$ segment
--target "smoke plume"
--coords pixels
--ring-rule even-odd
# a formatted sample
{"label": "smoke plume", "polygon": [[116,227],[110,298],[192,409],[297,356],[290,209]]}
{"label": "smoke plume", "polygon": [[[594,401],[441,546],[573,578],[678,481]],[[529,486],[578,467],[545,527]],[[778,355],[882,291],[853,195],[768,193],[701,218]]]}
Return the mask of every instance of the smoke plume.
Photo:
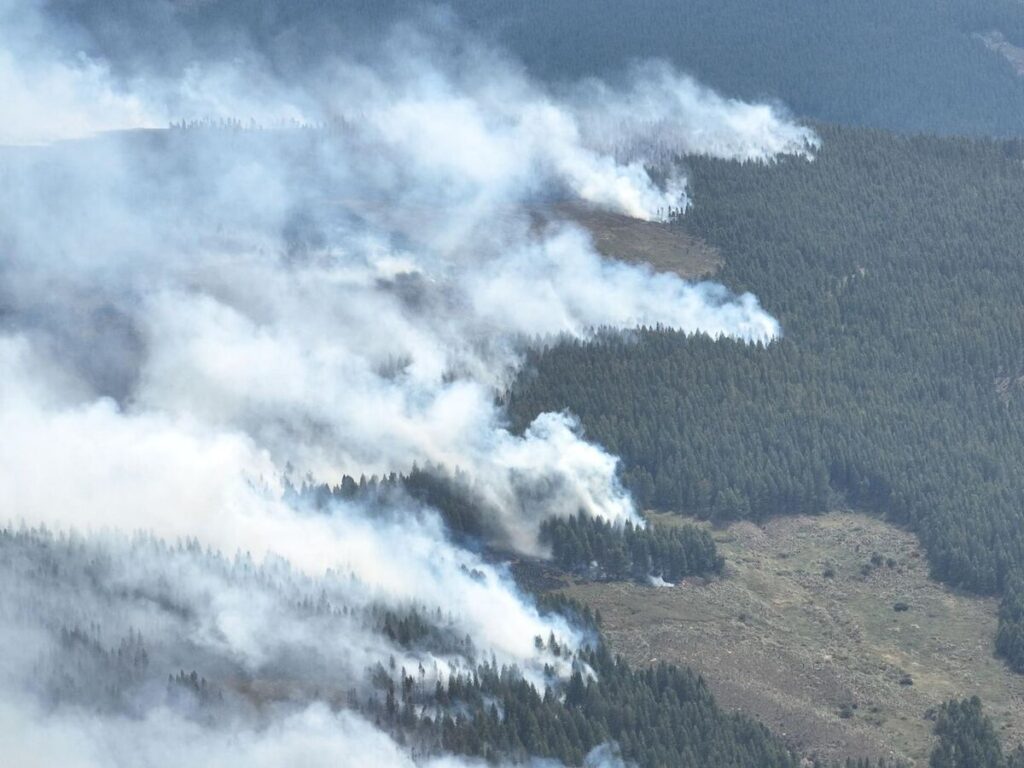
{"label": "smoke plume", "polygon": [[[438,465],[463,473],[507,548],[534,555],[541,521],[579,512],[617,522],[638,519],[631,500],[616,478],[616,458],[586,439],[570,414],[543,414],[520,435],[510,430],[496,399],[531,344],[647,324],[768,343],[780,328],[754,297],[603,258],[583,230],[567,220],[538,225],[527,210],[567,200],[649,220],[689,204],[680,158],[694,154],[765,162],[782,153],[810,156],[818,140],[772,107],[725,99],[661,64],[639,66],[614,86],[594,81],[555,87],[532,81],[515,62],[469,38],[448,19],[398,26],[379,40],[373,57],[331,50],[299,77],[280,75],[252,41],[164,72],[89,53],[86,30],[55,21],[42,1],[0,0],[0,490],[9,527],[0,536],[0,636],[19,651],[0,665],[0,733],[11,735],[18,765],[322,764],[451,765],[454,759],[415,755],[343,702],[374,695],[374,669],[420,668],[427,684],[485,661],[514,666],[537,684],[568,671],[584,633],[521,595],[505,567],[455,544],[436,513],[410,500],[382,513],[355,501],[312,510],[287,491],[291,484]],[[420,643],[398,642],[386,622],[414,615],[428,626]],[[188,36],[167,4],[166,39],[183,41],[177,59],[189,59]],[[537,637],[556,637],[566,656],[538,647]],[[92,694],[113,676],[120,682],[105,701]]]}

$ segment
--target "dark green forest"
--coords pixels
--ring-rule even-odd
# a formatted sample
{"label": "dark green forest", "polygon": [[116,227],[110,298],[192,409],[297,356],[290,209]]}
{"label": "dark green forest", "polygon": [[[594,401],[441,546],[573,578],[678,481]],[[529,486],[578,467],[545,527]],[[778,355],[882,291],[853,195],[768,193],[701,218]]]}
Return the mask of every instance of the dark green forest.
{"label": "dark green forest", "polygon": [[719,573],[725,561],[717,553],[714,540],[707,532],[692,525],[639,527],[628,521],[622,527],[581,514],[568,519],[552,518],[542,524],[540,540],[551,548],[553,561],[561,567],[578,575],[617,579],[631,578],[642,581],[653,577],[675,583],[687,575]]}
{"label": "dark green forest", "polygon": [[[566,519],[552,518],[541,523],[540,542],[551,551],[554,565],[583,579],[634,579],[645,583],[653,577],[675,582],[687,576],[720,572],[723,561],[710,534],[694,525],[666,526],[625,524],[620,526],[581,514]],[[336,485],[315,484],[289,489],[292,499],[309,502],[319,512],[330,513],[333,502],[358,501],[379,515],[393,515],[396,509],[414,513],[426,507],[438,511],[451,537],[473,548],[487,548],[497,555],[507,555],[503,531],[489,526],[483,502],[473,491],[469,479],[459,472],[451,473],[440,467],[414,468],[409,473],[355,478],[346,474]]]}
{"label": "dark green forest", "polygon": [[678,224],[721,249],[727,264],[717,277],[736,289],[754,291],[783,324],[784,336],[766,347],[649,328],[627,336],[601,334],[593,343],[563,341],[533,355],[508,397],[511,418],[521,428],[539,411],[569,409],[579,416],[588,436],[622,457],[622,476],[642,504],[722,521],[850,507],[880,512],[918,532],[936,579],[984,594],[1005,594],[998,647],[1016,669],[1024,669],[1024,591],[1011,587],[1024,571],[1024,279],[1024,143],[908,137],[871,130],[822,127],[823,148],[814,162],[783,159],[769,166],[689,159],[695,206]]}
{"label": "dark green forest", "polygon": [[[277,444],[295,439],[297,456],[372,453],[370,464],[408,472],[286,487],[285,501],[307,525],[293,528],[274,500],[239,518],[228,508],[249,502],[228,476],[221,513],[175,544],[143,531],[131,537],[0,528],[0,617],[10,625],[7,666],[0,665],[0,733],[56,722],[87,761],[92,743],[139,740],[122,726],[182,716],[192,740],[222,732],[241,756],[250,729],[257,745],[294,711],[300,726],[346,710],[360,716],[336,730],[381,730],[417,765],[470,758],[473,764],[713,768],[841,768],[814,754],[899,754],[901,743],[881,744],[865,728],[935,726],[929,768],[1024,768],[1018,725],[994,694],[991,720],[978,697],[939,703],[925,664],[880,666],[832,652],[838,632],[858,633],[861,614],[829,616],[816,647],[799,632],[770,637],[782,620],[748,621],[747,608],[785,598],[810,615],[842,591],[787,591],[805,562],[776,549],[748,566],[772,562],[788,580],[729,595],[746,560],[730,572],[709,531],[735,522],[853,510],[874,514],[917,534],[935,580],[1000,602],[992,648],[1011,674],[1024,674],[1024,5],[1017,0],[108,0],[40,0],[0,9],[33,39],[12,44],[0,33],[0,74],[62,87],[86,103],[112,81],[112,112],[136,97],[146,126],[180,108],[215,110],[160,129],[57,145],[53,157],[96,151],[86,183],[30,150],[8,148],[14,219],[30,219],[3,236],[3,316],[12,337],[0,360],[12,367],[15,447],[50,445],[83,422],[102,449],[108,420],[116,439],[167,442],[168,469],[192,445],[197,458],[269,468],[288,458]],[[518,325],[471,314],[465,333],[454,318],[479,282],[445,263],[470,241],[415,231],[432,214],[443,231],[471,206],[524,222],[522,240],[583,205],[563,198],[577,180],[545,169],[570,148],[612,163],[602,150],[555,135],[548,160],[539,134],[504,127],[497,95],[527,89],[537,102],[572,103],[595,75],[613,88],[651,71],[630,65],[654,58],[728,97],[764,103],[821,133],[818,155],[759,164],[680,156],[694,207],[646,230],[696,237],[723,257],[713,281],[755,295],[784,328],[778,340],[755,344],[656,327],[594,331],[587,339],[511,337]],[[541,500],[563,473],[513,486],[508,514],[496,514],[474,476],[454,467],[395,465],[415,456],[460,455],[429,446],[383,451],[387,430],[352,452],[345,443],[364,419],[316,419],[350,383],[346,367],[299,365],[303,386],[245,390],[234,367],[271,379],[263,358],[288,343],[296,359],[343,359],[361,347],[320,344],[320,337],[397,332],[419,326],[429,346],[515,350],[517,378],[496,396],[500,427],[522,434],[541,412],[572,412],[584,437],[620,457],[619,478],[653,523],[616,525],[583,514],[545,519]],[[499,139],[454,147],[381,140],[394,117],[430,121],[434,87],[448,107]],[[677,582],[694,574],[709,577],[707,619],[683,595],[670,622],[639,611],[636,588],[569,589],[587,581]],[[414,417],[439,389],[389,363],[377,370],[387,339],[352,370],[375,375]],[[821,744],[790,726],[785,675],[819,696],[801,664],[822,671]],[[285,99],[284,112],[323,118],[322,127],[264,132],[250,115],[216,115]],[[367,274],[358,284],[390,322],[346,321],[349,287],[331,294],[335,272]],[[920,595],[894,579],[877,597],[892,638]],[[181,531],[193,510],[165,510],[148,495],[126,496],[156,532]],[[720,701],[699,672],[662,659],[706,660],[729,633],[748,643],[701,667],[724,681]],[[739,677],[773,651],[774,710],[750,704],[762,685]],[[277,545],[290,556],[309,543],[311,563],[336,554],[323,578],[255,546]],[[478,386],[476,356],[458,354],[442,382]],[[567,595],[616,592],[605,637],[600,613]],[[48,241],[56,219],[82,237],[84,258]],[[433,536],[359,539],[363,527],[395,532],[419,522]],[[140,466],[124,466],[126,492],[149,477],[149,445],[141,445]],[[452,71],[488,86],[481,102],[444,82]],[[71,521],[87,526],[97,493],[86,482]],[[155,151],[138,188],[131,186],[135,154],[124,145]],[[159,190],[167,205],[126,205],[133,189]],[[293,286],[310,311],[288,301],[274,310],[273,286]],[[536,535],[542,556],[522,555],[512,533]],[[224,137],[225,150],[204,173],[208,135]],[[846,743],[832,738],[832,723],[857,711]],[[822,579],[846,579],[848,571],[816,556]],[[430,167],[441,150],[474,172]],[[46,98],[40,111],[67,122],[62,98]],[[165,246],[158,235],[191,227],[200,235]],[[226,256],[260,243],[235,276]],[[892,712],[879,700],[897,687],[911,696]],[[87,386],[58,409],[80,366]],[[906,768],[864,757],[844,768]],[[529,167],[506,161],[523,137]],[[68,216],[34,216],[65,197]],[[685,634],[685,625],[714,621],[714,634]],[[429,417],[440,422],[464,401],[455,397]],[[656,650],[652,638],[670,633],[678,651]],[[281,255],[263,261],[280,223]],[[48,729],[23,742],[43,753]],[[233,558],[208,547],[240,544]],[[205,365],[224,345],[224,365]],[[507,239],[482,239],[487,254]],[[630,634],[610,631],[621,614]],[[659,184],[669,169],[648,169]]]}
{"label": "dark green forest", "polygon": [[[412,671],[379,668],[375,676],[381,695],[359,707],[379,725],[387,728],[397,737],[492,761],[542,756],[557,759],[568,765],[580,765],[593,749],[603,750],[602,757],[615,756],[637,767],[676,766],[683,768],[709,768],[716,766],[763,768],[806,765],[764,726],[741,714],[724,712],[716,703],[703,678],[688,669],[663,663],[643,669],[632,669],[621,656],[614,656],[600,637],[600,628],[587,608],[557,595],[546,595],[539,602],[547,609],[561,612],[590,629],[597,642],[573,656],[553,640],[536,639],[538,649],[572,661],[574,670],[566,681],[554,676],[542,687],[525,680],[516,669],[483,663],[473,673],[453,676],[444,684],[423,685]],[[844,768],[901,768],[899,763],[862,759],[843,762]],[[839,764],[813,762],[814,766],[839,768]],[[1005,768],[1001,763],[977,768]],[[599,759],[585,764],[605,764]]]}
{"label": "dark green forest", "polygon": [[[352,602],[285,568],[255,565],[248,554],[230,559],[191,540],[172,545],[141,536],[128,545],[150,568],[176,561],[218,580],[263,585],[265,593],[282,595],[275,617],[283,623],[311,620],[326,635],[338,635],[355,622],[406,650],[415,650],[429,667],[431,659],[451,659],[456,665],[450,675],[398,665],[393,655],[370,668],[366,687],[331,668],[311,664],[309,673],[285,664],[267,671],[268,679],[288,681],[286,686],[259,691],[238,675],[236,666],[194,644],[180,648],[173,633],[144,635],[132,626],[123,634],[117,629],[136,604],[193,633],[197,612],[188,608],[189,579],[156,578],[134,590],[126,590],[116,577],[132,562],[127,549],[115,550],[86,539],[23,528],[0,528],[0,576],[23,587],[14,603],[4,603],[5,615],[38,617],[42,628],[31,682],[48,709],[65,707],[142,719],[150,702],[187,714],[198,725],[235,724],[242,707],[255,703],[267,712],[276,704],[295,703],[302,694],[362,712],[422,757],[447,751],[509,761],[549,756],[577,766],[592,749],[615,742],[624,759],[643,768],[670,765],[697,768],[795,768],[800,762],[781,739],[750,718],[720,710],[703,679],[691,671],[664,664],[655,669],[635,670],[608,650],[600,635],[599,615],[561,595],[540,595],[537,608],[544,614],[561,613],[586,636],[580,648],[559,643],[555,636],[535,638],[536,653],[546,666],[530,680],[516,667],[502,666],[456,632],[442,607]],[[54,595],[83,607],[81,613],[53,614]]]}
{"label": "dark green forest", "polygon": [[[578,651],[559,643],[554,636],[535,638],[536,653],[547,661],[542,680],[527,679],[520,670],[485,659],[469,639],[458,638],[441,610],[412,606],[396,610],[377,603],[358,605],[333,599],[299,574],[254,564],[248,555],[231,559],[189,540],[173,545],[141,537],[132,545],[150,565],[183,557],[208,574],[262,585],[289,598],[282,621],[314,617],[325,632],[336,632],[352,621],[380,631],[398,646],[442,657],[455,653],[471,665],[442,680],[420,668],[404,668],[392,657],[370,669],[371,687],[347,689],[345,680],[315,672],[291,678],[290,695],[307,684],[316,697],[357,710],[423,756],[443,750],[497,761],[551,757],[570,765],[581,765],[586,754],[601,748],[640,768],[671,766],[699,768],[767,768],[806,765],[780,738],[748,716],[726,712],[715,701],[704,679],[691,670],[664,663],[639,669],[611,653],[601,634],[599,614],[561,594],[538,595],[538,607],[543,614],[561,613],[590,637]],[[142,718],[143,693],[173,710],[188,712],[198,723],[237,722],[237,706],[256,694],[231,673],[233,668],[193,647],[183,654],[158,633],[146,637],[131,627],[122,637],[112,632],[128,601],[139,601],[188,623],[181,584],[162,578],[130,594],[108,576],[120,571],[125,562],[91,541],[37,530],[0,528],[0,573],[21,573],[28,585],[70,595],[83,605],[109,604],[114,611],[81,625],[71,616],[50,625],[57,643],[40,648],[33,679],[48,707],[86,707],[90,710]],[[935,714],[937,740],[933,765],[941,768],[1021,768],[1020,749],[1007,758],[977,700],[949,703]],[[846,768],[897,768],[896,764],[856,759],[845,763]],[[22,607],[25,613],[46,612],[46,599]],[[259,699],[264,707],[271,702],[266,690]]]}
{"label": "dark green forest", "polygon": [[576,662],[579,666],[564,686],[538,689],[512,669],[483,665],[472,675],[453,676],[446,684],[421,688],[415,676],[402,670],[393,676],[382,669],[379,678],[384,695],[382,702],[368,705],[367,713],[398,734],[454,752],[493,760],[534,756],[556,758],[570,765],[581,765],[586,754],[599,745],[615,742],[622,757],[642,767],[669,766],[704,768],[711,766],[762,768],[796,767],[800,761],[764,727],[746,717],[724,713],[716,704],[703,679],[688,670],[662,664],[655,668],[635,670],[600,646],[582,653]]}
{"label": "dark green forest", "polygon": [[1024,764],[1024,748],[1018,746],[1011,754],[1005,755],[992,723],[983,711],[981,701],[976,697],[969,699],[949,701],[941,707],[936,717],[935,733],[938,741],[932,753],[929,763],[930,768],[1021,768]]}

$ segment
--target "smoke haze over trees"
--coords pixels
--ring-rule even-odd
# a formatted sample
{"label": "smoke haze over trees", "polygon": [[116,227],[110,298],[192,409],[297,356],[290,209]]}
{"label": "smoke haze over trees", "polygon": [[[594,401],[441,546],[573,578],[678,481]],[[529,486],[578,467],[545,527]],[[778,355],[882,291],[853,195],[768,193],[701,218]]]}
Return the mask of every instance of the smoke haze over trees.
{"label": "smoke haze over trees", "polygon": [[727,258],[722,277],[735,285],[755,285],[782,321],[786,334],[770,345],[739,345],[664,329],[649,329],[628,338],[603,336],[595,343],[567,342],[532,355],[520,384],[511,391],[511,410],[521,421],[536,409],[572,408],[590,434],[623,458],[622,476],[640,503],[723,521],[817,512],[847,505],[875,510],[915,529],[926,548],[934,577],[980,593],[1005,595],[996,647],[1018,669],[1024,668],[1020,574],[1024,559],[1020,462],[1024,460],[1024,435],[1021,431],[1021,329],[1024,174],[1022,143],[956,139],[905,138],[868,130],[823,128],[823,148],[814,163],[782,161],[766,169],[692,158],[691,180],[700,203],[680,223],[720,247]]}
{"label": "smoke haze over trees", "polygon": [[[698,674],[663,663],[633,669],[603,643],[598,616],[562,597],[529,594],[514,578],[512,563],[542,563],[567,579],[630,579],[657,586],[728,572],[706,528],[647,524],[642,509],[688,512],[720,524],[851,505],[882,512],[919,533],[937,579],[1002,599],[996,648],[1016,671],[1024,670],[1024,435],[1021,431],[1024,155],[1021,140],[913,136],[807,122],[802,116],[912,132],[1012,135],[1024,124],[1024,82],[980,34],[1024,44],[1024,13],[1008,0],[824,3],[799,0],[490,3],[176,1],[0,0],[0,642],[0,744],[13,765],[121,766],[237,765],[797,768],[802,756],[757,721],[721,709]],[[591,234],[563,214],[572,207],[678,227],[720,252],[724,267],[702,283],[600,255]],[[933,766],[1018,766],[975,700],[938,711]]]}
{"label": "smoke haze over trees", "polygon": [[[587,338],[598,328],[653,323],[752,342],[774,338],[780,327],[752,295],[604,259],[571,221],[536,225],[527,207],[563,199],[649,220],[690,203],[680,153],[768,162],[780,154],[814,155],[817,136],[773,107],[725,99],[663,63],[636,64],[614,83],[586,82],[553,90],[434,10],[377,31],[373,49],[333,50],[305,67],[279,67],[283,44],[298,57],[304,40],[221,39],[212,47],[160,3],[77,8],[102,30],[145,28],[154,55],[138,59],[67,19],[51,3],[0,1],[0,403],[0,495],[5,502],[0,544],[0,637],[11,650],[0,663],[0,727],[15,764],[113,765],[463,765],[462,754],[523,766],[547,758],[576,765],[662,764],[668,755],[686,765],[791,766],[794,755],[761,726],[717,709],[702,681],[685,670],[633,671],[611,657],[581,610],[548,610],[520,591],[504,562],[479,551],[464,534],[484,534],[508,552],[544,558],[561,538],[548,520],[569,519],[601,548],[628,542],[641,562],[637,578],[717,568],[711,542],[682,534],[660,550],[616,476],[617,458],[584,437],[570,414],[552,411],[514,434],[497,399],[531,347],[556,337]],[[420,493],[345,493],[344,473],[416,477]],[[462,480],[474,504],[452,511],[443,486],[431,486],[415,468],[428,465]],[[671,728],[675,741],[652,747],[654,728]],[[342,488],[325,499],[295,488]]]}
{"label": "smoke haze over trees", "polygon": [[[558,83],[593,76],[616,80],[632,60],[658,58],[731,95],[752,100],[778,100],[800,115],[829,121],[906,131],[1005,136],[1019,134],[1024,117],[1024,82],[1012,62],[985,43],[998,38],[1017,48],[1024,47],[1024,16],[1016,0],[862,0],[840,3],[811,0],[577,0],[505,2],[494,0],[453,0],[446,6],[476,32],[515,52],[535,76]],[[382,29],[425,12],[420,0],[382,0],[378,2],[299,0],[112,3],[90,0],[54,5],[84,51],[109,56],[115,75],[128,78],[142,70],[157,74],[185,70],[195,59],[219,54],[244,39],[251,42],[250,58],[287,73],[306,72],[332,54],[337,45],[372,57]],[[107,23],[113,11],[119,23]]]}

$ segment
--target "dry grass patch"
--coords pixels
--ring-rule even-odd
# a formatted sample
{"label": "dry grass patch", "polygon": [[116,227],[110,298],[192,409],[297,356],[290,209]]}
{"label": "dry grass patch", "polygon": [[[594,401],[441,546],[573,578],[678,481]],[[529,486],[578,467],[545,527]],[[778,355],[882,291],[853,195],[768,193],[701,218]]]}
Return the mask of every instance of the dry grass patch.
{"label": "dry grass patch", "polygon": [[[713,533],[728,563],[724,578],[709,581],[691,578],[679,586],[659,589],[624,583],[571,585],[566,592],[600,610],[611,645],[637,665],[662,660],[688,665],[703,673],[723,705],[753,714],[789,740],[802,753],[832,758],[852,756],[898,756],[924,766],[932,744],[930,711],[948,698],[977,694],[1011,746],[1024,739],[1024,677],[1011,674],[993,654],[997,602],[956,593],[931,580],[915,536],[875,518],[854,513],[835,513],[819,517],[778,518],[761,527],[746,522]],[[681,518],[657,515],[660,522],[671,523]]]}

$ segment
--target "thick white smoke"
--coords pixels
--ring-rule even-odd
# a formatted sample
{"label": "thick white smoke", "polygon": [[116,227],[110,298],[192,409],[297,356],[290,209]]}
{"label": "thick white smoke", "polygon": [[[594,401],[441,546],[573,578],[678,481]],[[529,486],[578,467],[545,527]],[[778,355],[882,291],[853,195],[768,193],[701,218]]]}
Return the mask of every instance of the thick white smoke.
{"label": "thick white smoke", "polygon": [[[423,95],[429,66],[422,60],[413,85],[373,87],[365,98],[384,103],[367,122],[320,130],[242,132],[206,129],[126,136],[7,153],[4,236],[12,245],[1,288],[11,308],[9,328],[60,369],[86,380],[79,396],[113,395],[121,405],[115,416],[197,424],[213,433],[246,437],[275,469],[330,480],[342,473],[403,471],[418,462],[462,468],[505,517],[509,535],[525,550],[541,517],[586,512],[617,521],[634,515],[615,479],[614,461],[575,438],[571,421],[549,416],[523,439],[507,432],[493,396],[514,370],[525,341],[555,334],[585,336],[595,328],[660,324],[685,330],[767,342],[779,328],[750,295],[734,296],[715,284],[695,284],[599,257],[583,232],[566,223],[537,230],[522,208],[566,181],[510,137],[524,129],[488,112],[489,101],[467,93],[445,99]],[[458,129],[450,105],[474,112],[471,160],[454,144],[441,151],[402,122],[381,115],[402,114],[411,98],[417,112]],[[531,492],[529,509],[515,502],[517,488],[532,477],[557,490],[543,503]],[[530,86],[511,73],[515,85],[486,98],[506,106]],[[456,88],[441,72],[434,88],[443,94]],[[250,475],[265,477],[275,470],[254,462]],[[10,464],[11,484],[26,474]],[[547,461],[553,455],[574,457],[574,463]]]}
{"label": "thick white smoke", "polygon": [[634,65],[623,85],[611,86],[599,80],[588,80],[573,92],[571,98],[584,141],[589,145],[610,154],[622,163],[637,160],[658,166],[669,164],[681,154],[700,155],[749,162],[767,162],[783,154],[809,156],[819,144],[813,130],[784,119],[777,108],[767,104],[753,104],[723,97],[688,77],[679,75],[663,62],[646,62]]}
{"label": "thick white smoke", "polygon": [[124,129],[136,127],[159,127],[166,123],[162,115],[152,113],[145,99],[138,94],[122,91],[113,83],[108,63],[91,58],[73,47],[68,47],[63,35],[58,35],[45,17],[41,0],[0,0],[0,92],[4,95],[1,109],[0,144],[35,144],[90,135],[100,131]]}
{"label": "thick white smoke", "polygon": [[[184,764],[200,768],[220,768],[226,765],[245,765],[254,768],[279,768],[286,765],[308,768],[484,768],[495,763],[445,756],[413,760],[404,748],[360,716],[347,712],[333,713],[321,704],[284,717],[264,730],[210,731],[167,710],[156,710],[140,721],[127,719],[101,720],[66,715],[46,722],[41,729],[28,702],[19,707],[0,702],[0,732],[12,735],[5,743],[6,758],[21,768],[102,768],[145,765],[154,768],[178,768]],[[608,746],[596,747],[587,757],[583,768],[629,768]],[[556,761],[535,759],[525,763],[504,763],[498,768],[562,768]]]}
{"label": "thick white smoke", "polygon": [[[200,421],[154,413],[125,416],[111,399],[63,407],[47,401],[46,383],[31,379],[25,368],[28,351],[23,344],[0,344],[5,379],[0,388],[2,394],[0,460],[9,468],[0,474],[0,490],[10,514],[34,524],[98,535],[107,530],[147,530],[169,541],[191,538],[226,552],[245,551],[261,561],[270,553],[315,574],[330,570],[358,577],[362,603],[374,598],[389,604],[417,603],[451,610],[461,635],[469,635],[505,663],[529,667],[536,656],[532,638],[553,632],[575,645],[575,634],[565,626],[541,618],[533,607],[523,602],[508,576],[469,551],[451,545],[437,515],[400,515],[383,519],[371,517],[356,504],[337,503],[327,515],[292,509],[282,500],[279,471],[267,454],[244,434],[212,429]],[[258,611],[258,595],[238,592],[228,601],[245,610],[246,632],[230,643],[241,652],[267,635],[275,620],[275,610]],[[348,673],[350,677],[367,665],[362,658]],[[219,595],[231,594],[226,585],[210,590]],[[575,450],[598,450],[573,440]],[[211,619],[220,635],[226,632],[217,619]],[[239,628],[240,612],[227,622]],[[353,643],[347,634],[341,644]]]}
{"label": "thick white smoke", "polygon": [[[0,228],[0,491],[7,520],[87,533],[96,542],[141,529],[169,542],[195,536],[202,546],[292,563],[295,578],[319,579],[357,605],[442,608],[453,632],[469,637],[479,651],[540,680],[544,663],[563,673],[567,662],[549,659],[533,640],[553,633],[571,650],[581,639],[562,619],[542,615],[518,591],[506,571],[453,544],[432,511],[412,508],[381,518],[355,503],[335,505],[327,515],[294,507],[283,482],[408,470],[427,463],[462,470],[508,545],[535,555],[540,521],[580,512],[618,522],[637,518],[631,500],[616,480],[616,459],[584,438],[567,414],[542,414],[522,435],[511,432],[495,399],[531,342],[560,335],[584,338],[598,329],[658,325],[767,343],[780,329],[753,296],[602,258],[582,231],[567,221],[537,227],[526,208],[568,199],[649,220],[687,202],[677,156],[698,153],[748,160],[812,152],[816,138],[769,107],[726,100],[661,65],[637,69],[624,86],[584,83],[558,92],[530,80],[514,63],[445,28],[459,43],[403,28],[382,41],[374,62],[336,55],[301,81],[284,81],[249,57],[198,61],[181,76],[113,75],[109,62],[80,56],[74,36],[50,23],[40,2],[0,2]],[[388,737],[355,715],[335,714],[308,702],[259,727],[248,721],[211,729],[156,707],[138,719],[41,717],[9,674],[0,693],[0,733],[20,733],[14,748],[68,765],[250,762],[256,765],[347,763],[359,743],[359,764],[408,765],[411,758]],[[310,646],[314,625],[281,626],[282,594],[208,573],[192,554],[153,557],[150,571],[139,566],[138,552],[108,542],[120,597],[177,577],[180,603],[199,623],[176,641],[256,675],[277,658],[294,658]],[[405,651],[344,622],[316,646],[322,661],[357,687],[368,666]],[[44,589],[37,600],[14,584],[3,586],[11,616],[34,602],[51,605],[50,618],[26,629],[47,635],[73,607]],[[469,660],[422,652],[402,659],[450,670]],[[175,120],[239,120],[240,124],[142,131]]]}

